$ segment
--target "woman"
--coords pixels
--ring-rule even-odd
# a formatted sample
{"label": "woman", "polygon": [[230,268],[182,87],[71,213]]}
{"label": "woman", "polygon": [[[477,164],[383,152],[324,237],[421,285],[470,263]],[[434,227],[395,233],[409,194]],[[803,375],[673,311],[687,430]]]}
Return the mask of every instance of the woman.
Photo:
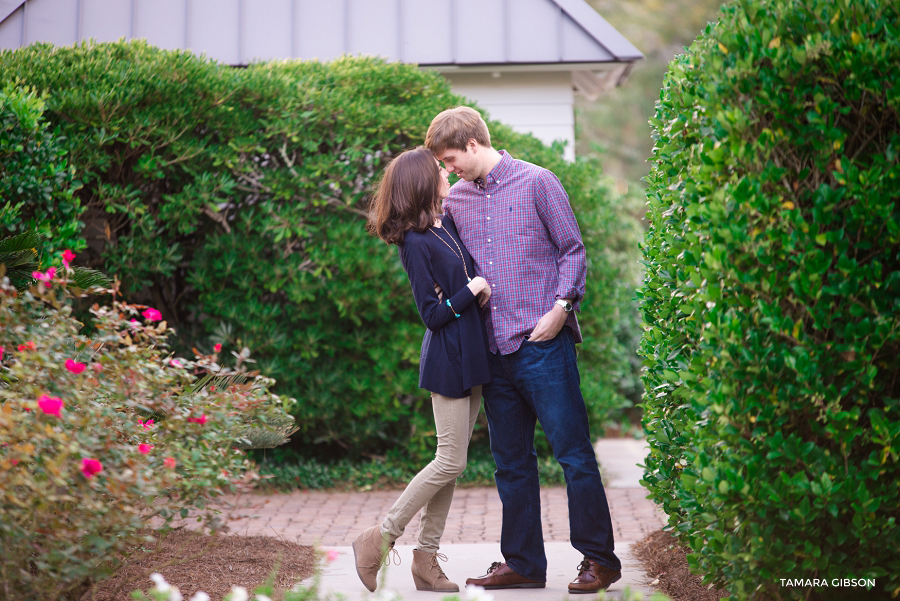
{"label": "woman", "polygon": [[416,475],[389,511],[382,524],[365,529],[352,544],[359,577],[370,592],[377,587],[377,574],[385,557],[414,515],[423,508],[417,547],[413,552],[412,574],[418,590],[456,592],[460,588],[448,579],[438,564],[438,559],[447,560],[438,550],[456,483],[467,462],[467,448],[481,402],[481,385],[489,382],[486,333],[479,305],[484,306],[490,295],[490,287],[482,277],[476,277],[472,259],[462,244],[451,219],[441,219],[441,202],[449,193],[448,175],[427,148],[419,147],[401,153],[389,164],[378,187],[370,213],[369,230],[387,243],[397,245],[401,261],[407,273],[419,313],[427,328],[422,345],[420,365],[420,386],[431,393],[438,442],[435,459]]}

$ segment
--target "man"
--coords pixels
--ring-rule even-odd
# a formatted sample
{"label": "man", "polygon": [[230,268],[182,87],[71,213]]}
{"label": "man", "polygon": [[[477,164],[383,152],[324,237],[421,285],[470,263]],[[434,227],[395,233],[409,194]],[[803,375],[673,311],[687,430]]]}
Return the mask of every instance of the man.
{"label": "man", "polygon": [[462,240],[474,259],[476,272],[490,283],[492,294],[486,309],[492,382],[483,386],[484,405],[489,425],[491,450],[496,464],[495,478],[503,507],[501,550],[506,562],[493,564],[485,575],[465,582],[489,589],[512,588],[544,588],[547,563],[542,536],[539,480],[534,438],[536,420],[540,422],[567,480],[571,544],[585,556],[574,581],[569,584],[569,593],[597,593],[621,578],[621,563],[615,554],[611,518],[589,432],[574,345],[582,340],[575,312],[585,290],[586,259],[580,231],[562,185],[552,172],[493,149],[488,128],[477,111],[459,106],[436,115],[428,130],[425,143],[448,170],[461,178],[444,202],[444,211],[454,219]]}

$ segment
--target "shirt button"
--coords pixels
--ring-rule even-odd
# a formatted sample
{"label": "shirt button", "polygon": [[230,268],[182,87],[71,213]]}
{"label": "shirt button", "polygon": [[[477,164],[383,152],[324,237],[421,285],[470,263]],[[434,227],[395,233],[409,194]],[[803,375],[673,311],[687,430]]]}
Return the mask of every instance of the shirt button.
{"label": "shirt button", "polygon": [[491,239],[489,238],[488,237],[487,242],[491,242]]}
{"label": "shirt button", "polygon": [[492,284],[492,287],[496,287],[496,284]]}
{"label": "shirt button", "polygon": [[492,260],[491,262],[489,262],[490,265],[494,265],[493,264]]}
{"label": "shirt button", "polygon": [[496,306],[492,306],[492,309],[495,310],[496,310]]}
{"label": "shirt button", "polygon": [[485,197],[487,198],[490,198],[491,196],[489,194]]}
{"label": "shirt button", "polygon": [[488,215],[487,220],[490,220],[492,218],[489,216]]}

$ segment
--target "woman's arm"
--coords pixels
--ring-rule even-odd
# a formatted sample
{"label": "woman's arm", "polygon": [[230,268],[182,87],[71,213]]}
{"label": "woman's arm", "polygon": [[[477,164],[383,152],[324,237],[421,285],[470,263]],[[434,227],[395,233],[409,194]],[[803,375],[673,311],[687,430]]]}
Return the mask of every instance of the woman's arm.
{"label": "woman's arm", "polygon": [[[439,299],[434,287],[435,281],[428,246],[408,236],[407,241],[399,246],[400,259],[409,278],[418,311],[426,327],[433,331],[438,330],[452,320],[471,304],[477,293],[478,282],[474,291],[470,285],[464,286],[449,299],[450,304]],[[483,282],[483,278],[476,278]]]}

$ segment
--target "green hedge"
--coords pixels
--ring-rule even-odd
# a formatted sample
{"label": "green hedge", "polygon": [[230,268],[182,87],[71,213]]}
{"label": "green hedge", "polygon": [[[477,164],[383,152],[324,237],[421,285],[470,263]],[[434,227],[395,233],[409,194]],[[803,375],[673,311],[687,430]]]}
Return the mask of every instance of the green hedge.
{"label": "green hedge", "polygon": [[[647,271],[641,297],[646,330],[641,351],[646,359],[645,429],[652,447],[644,482],[669,516],[669,525],[693,550],[691,566],[741,599],[863,599],[900,591],[900,223],[900,120],[898,3],[873,0],[748,0],[726,4],[719,21],[670,64],[653,124],[657,137],[649,183],[650,228],[644,247]],[[875,578],[874,590],[835,588],[833,579]],[[827,579],[828,586],[786,586],[780,579]]]}
{"label": "green hedge", "polygon": [[80,186],[66,160],[65,139],[59,135],[59,128],[52,132],[43,117],[45,102],[34,90],[14,87],[8,83],[0,92],[0,239],[12,233],[21,234],[30,231],[40,234],[47,242],[44,250],[51,254],[67,249],[76,251],[84,247],[79,218],[84,209],[72,192]]}
{"label": "green hedge", "polygon": [[[70,158],[84,187],[75,194],[85,207],[93,251],[86,262],[121,278],[126,295],[159,308],[183,339],[223,343],[226,351],[250,347],[261,371],[279,380],[278,391],[301,401],[295,414],[302,429],[291,443],[305,455],[328,459],[369,455],[421,460],[433,452],[433,420],[427,395],[416,387],[422,326],[394,249],[365,234],[364,214],[373,181],[391,156],[422,141],[432,116],[465,100],[451,94],[445,79],[412,66],[349,57],[332,62],[272,62],[237,70],[181,52],[164,51],[136,42],[57,48],[43,44],[0,54],[0,76],[48,93],[46,117],[69,140]],[[589,338],[583,349],[583,383],[595,429],[611,410],[627,404],[625,384],[632,373],[620,317],[631,311],[628,276],[636,245],[636,224],[615,216],[615,193],[594,161],[564,162],[561,151],[495,122],[490,123],[496,146],[555,171],[566,187],[585,234],[591,262],[582,322]],[[479,426],[475,444],[486,445],[486,432]]]}

